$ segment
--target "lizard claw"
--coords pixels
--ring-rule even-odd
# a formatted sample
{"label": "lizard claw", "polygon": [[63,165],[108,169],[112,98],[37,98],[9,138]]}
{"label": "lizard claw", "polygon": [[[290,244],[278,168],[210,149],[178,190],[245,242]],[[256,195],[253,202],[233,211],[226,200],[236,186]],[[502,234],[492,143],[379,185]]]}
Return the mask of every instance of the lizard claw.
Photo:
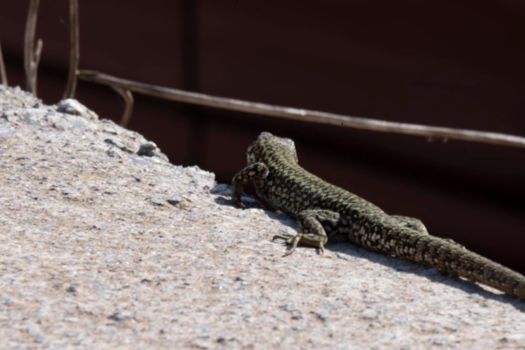
{"label": "lizard claw", "polygon": [[246,205],[240,200],[234,200],[233,203],[235,207],[242,209],[246,209]]}
{"label": "lizard claw", "polygon": [[272,241],[277,240],[275,239],[280,239],[284,240],[286,244],[290,244],[295,236],[290,234],[277,234],[272,237]]}
{"label": "lizard claw", "polygon": [[278,234],[280,235],[275,235],[272,239],[272,241],[276,239],[282,239],[284,240],[286,245],[288,245],[288,248],[283,257],[290,255],[294,252],[298,244],[301,239],[301,235],[300,234],[294,235],[287,235],[289,234],[284,235]]}
{"label": "lizard claw", "polygon": [[324,245],[321,241],[318,248],[318,253],[319,255],[323,255],[325,250]]}
{"label": "lizard claw", "polygon": [[289,249],[284,253],[282,257],[285,257],[291,255],[295,250],[295,248],[291,248]]}

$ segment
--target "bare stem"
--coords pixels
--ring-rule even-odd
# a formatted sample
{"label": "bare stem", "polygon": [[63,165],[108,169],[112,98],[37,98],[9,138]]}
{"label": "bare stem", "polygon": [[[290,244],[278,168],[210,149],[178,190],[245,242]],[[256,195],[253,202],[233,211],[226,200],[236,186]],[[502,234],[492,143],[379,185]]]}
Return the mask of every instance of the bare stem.
{"label": "bare stem", "polygon": [[68,78],[66,87],[63,98],[73,98],[76,92],[77,80],[77,74],[78,70],[80,53],[79,40],[79,5],[78,0],[70,0],[69,14],[70,36],[70,52],[69,65]]}
{"label": "bare stem", "polygon": [[116,86],[110,86],[122,97],[123,101],[124,99],[125,107],[120,123],[121,126],[126,127],[128,126],[133,110],[134,104],[134,100],[132,92],[130,90]]}
{"label": "bare stem", "polygon": [[30,0],[28,14],[25,31],[24,50],[24,63],[26,78],[26,89],[35,95],[37,91],[37,72],[43,44],[41,39],[38,40],[36,46],[34,45],[39,2],[39,0]]}
{"label": "bare stem", "polygon": [[8,85],[8,81],[5,67],[2,50],[1,45],[0,43],[0,84],[7,85]]}
{"label": "bare stem", "polygon": [[382,132],[421,136],[446,140],[451,139],[490,144],[525,148],[525,137],[499,133],[423,125],[417,124],[393,122],[382,120],[350,116],[318,111],[287,107],[214,96],[143,83],[120,78],[94,71],[80,70],[79,75],[80,79],[114,87],[118,87],[138,93],[174,101],[262,115],[279,118],[295,120],[306,122]]}

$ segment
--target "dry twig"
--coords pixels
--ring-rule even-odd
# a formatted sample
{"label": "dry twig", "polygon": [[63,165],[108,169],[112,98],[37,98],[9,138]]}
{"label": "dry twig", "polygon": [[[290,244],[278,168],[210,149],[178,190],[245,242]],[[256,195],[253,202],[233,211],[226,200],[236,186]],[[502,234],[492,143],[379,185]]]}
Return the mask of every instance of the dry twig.
{"label": "dry twig", "polygon": [[268,116],[314,123],[382,132],[420,136],[445,140],[452,139],[490,144],[525,148],[525,137],[499,133],[431,126],[417,124],[393,122],[375,119],[349,116],[331,113],[266,104],[213,96],[154,85],[123,79],[95,71],[82,70],[78,72],[80,79],[110,86],[114,88],[120,88],[147,95],[174,101]]}
{"label": "dry twig", "polygon": [[70,30],[70,52],[69,65],[68,78],[66,87],[63,98],[70,98],[74,97],[76,91],[77,81],[77,75],[79,63],[80,50],[79,45],[79,5],[78,0],[70,0],[69,14],[70,16],[69,20]]}
{"label": "dry twig", "polygon": [[121,126],[126,127],[128,126],[133,110],[134,104],[134,100],[132,92],[128,89],[123,88],[116,86],[112,86],[113,90],[114,90],[121,96],[124,101],[125,105],[125,107],[120,123]]}
{"label": "dry twig", "polygon": [[5,67],[1,45],[0,43],[0,84],[7,85],[8,85],[8,81]]}
{"label": "dry twig", "polygon": [[26,78],[26,89],[35,95],[37,91],[37,75],[38,65],[40,61],[41,53],[43,44],[41,39],[38,39],[35,47],[34,42],[39,4],[39,0],[30,0],[28,14],[25,31],[24,52],[24,63]]}

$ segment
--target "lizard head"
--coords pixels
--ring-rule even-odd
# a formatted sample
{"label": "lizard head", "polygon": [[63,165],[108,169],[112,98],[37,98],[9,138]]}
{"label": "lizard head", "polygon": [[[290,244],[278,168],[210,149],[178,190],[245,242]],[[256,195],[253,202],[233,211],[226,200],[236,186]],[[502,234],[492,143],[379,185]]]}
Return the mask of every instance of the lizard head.
{"label": "lizard head", "polygon": [[270,157],[282,156],[287,160],[298,164],[298,160],[295,145],[293,140],[276,136],[268,132],[262,132],[254,142],[248,147],[247,154],[247,160],[248,164],[252,164],[256,162],[262,162],[266,163]]}

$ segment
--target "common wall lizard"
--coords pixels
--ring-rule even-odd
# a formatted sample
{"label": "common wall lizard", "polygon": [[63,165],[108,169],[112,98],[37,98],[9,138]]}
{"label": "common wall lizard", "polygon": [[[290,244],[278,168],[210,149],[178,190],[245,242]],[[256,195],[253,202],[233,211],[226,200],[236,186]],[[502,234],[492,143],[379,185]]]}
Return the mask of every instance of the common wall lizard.
{"label": "common wall lizard", "polygon": [[273,237],[284,239],[289,247],[286,255],[291,254],[299,243],[315,247],[323,251],[328,240],[345,238],[356,244],[377,252],[431,266],[447,274],[460,277],[494,287],[512,296],[525,300],[525,276],[473,252],[453,241],[430,235],[421,221],[414,218],[387,214],[378,207],[362,198],[343,189],[331,184],[308,172],[299,165],[294,142],[290,139],[275,136],[265,131],[247,149],[247,166],[233,177],[232,198],[236,205],[243,207],[241,195],[247,182],[253,183],[257,196],[274,209],[279,210],[295,218],[299,224],[300,232],[293,236],[277,235]]}

